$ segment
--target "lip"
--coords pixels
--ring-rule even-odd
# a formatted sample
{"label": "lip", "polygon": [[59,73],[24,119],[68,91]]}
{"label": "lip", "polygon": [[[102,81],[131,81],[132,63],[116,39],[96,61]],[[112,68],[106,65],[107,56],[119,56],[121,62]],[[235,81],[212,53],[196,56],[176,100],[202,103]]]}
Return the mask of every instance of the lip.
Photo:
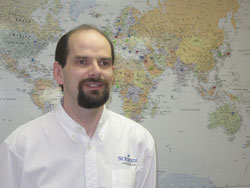
{"label": "lip", "polygon": [[103,83],[99,82],[87,82],[83,85],[86,87],[91,90],[95,90],[100,89],[103,87]]}

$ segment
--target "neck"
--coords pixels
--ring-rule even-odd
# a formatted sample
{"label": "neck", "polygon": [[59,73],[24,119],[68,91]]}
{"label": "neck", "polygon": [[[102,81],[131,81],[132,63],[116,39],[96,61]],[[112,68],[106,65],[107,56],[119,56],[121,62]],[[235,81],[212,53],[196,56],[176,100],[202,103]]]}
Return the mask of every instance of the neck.
{"label": "neck", "polygon": [[69,116],[82,126],[86,131],[87,135],[91,138],[94,134],[98,125],[98,123],[101,117],[104,107],[104,105],[100,107],[91,109],[87,109],[79,106],[78,104],[76,105],[72,105],[68,104],[64,99],[64,103],[63,106],[65,110],[69,115]]}

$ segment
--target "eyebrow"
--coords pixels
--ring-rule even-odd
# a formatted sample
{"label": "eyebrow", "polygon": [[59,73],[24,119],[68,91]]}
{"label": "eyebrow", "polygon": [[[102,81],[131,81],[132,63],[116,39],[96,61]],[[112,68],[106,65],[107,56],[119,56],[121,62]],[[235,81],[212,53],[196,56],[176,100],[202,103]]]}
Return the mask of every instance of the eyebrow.
{"label": "eyebrow", "polygon": [[86,56],[78,56],[78,55],[73,58],[74,59],[76,60],[81,59],[88,59],[90,57]]}
{"label": "eyebrow", "polygon": [[[75,60],[82,59],[91,59],[91,57],[87,56],[78,56],[78,55],[74,57]],[[110,57],[101,57],[97,59],[100,60],[112,61],[112,58]]]}
{"label": "eyebrow", "polygon": [[106,57],[101,57],[100,60],[112,61],[112,58]]}

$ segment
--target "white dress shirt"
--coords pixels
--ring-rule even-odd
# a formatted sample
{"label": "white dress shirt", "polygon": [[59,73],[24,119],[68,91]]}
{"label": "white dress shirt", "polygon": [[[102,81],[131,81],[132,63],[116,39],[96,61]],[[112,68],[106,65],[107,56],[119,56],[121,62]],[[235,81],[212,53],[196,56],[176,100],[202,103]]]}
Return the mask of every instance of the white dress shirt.
{"label": "white dress shirt", "polygon": [[129,119],[104,108],[104,110],[94,136],[90,139],[86,133],[84,128],[72,119],[64,110],[61,104],[52,111],[20,127],[15,131],[1,144],[0,153],[0,188],[156,188],[156,161],[154,141],[152,137],[148,131],[140,125]]}

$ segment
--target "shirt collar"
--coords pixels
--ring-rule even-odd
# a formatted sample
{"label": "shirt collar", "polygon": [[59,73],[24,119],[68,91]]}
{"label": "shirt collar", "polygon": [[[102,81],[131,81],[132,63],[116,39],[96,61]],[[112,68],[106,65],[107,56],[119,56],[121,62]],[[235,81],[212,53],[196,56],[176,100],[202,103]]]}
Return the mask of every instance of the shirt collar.
{"label": "shirt collar", "polygon": [[[63,107],[63,99],[62,99],[60,104],[58,104],[54,111],[55,116],[58,121],[65,131],[70,138],[72,140],[76,140],[78,135],[81,134],[81,135],[85,135],[85,137],[88,137],[84,128],[78,123],[70,117]],[[104,108],[95,133],[91,139],[96,138],[103,142],[105,135],[107,126],[108,118],[108,110],[107,110],[105,105],[104,104]]]}

